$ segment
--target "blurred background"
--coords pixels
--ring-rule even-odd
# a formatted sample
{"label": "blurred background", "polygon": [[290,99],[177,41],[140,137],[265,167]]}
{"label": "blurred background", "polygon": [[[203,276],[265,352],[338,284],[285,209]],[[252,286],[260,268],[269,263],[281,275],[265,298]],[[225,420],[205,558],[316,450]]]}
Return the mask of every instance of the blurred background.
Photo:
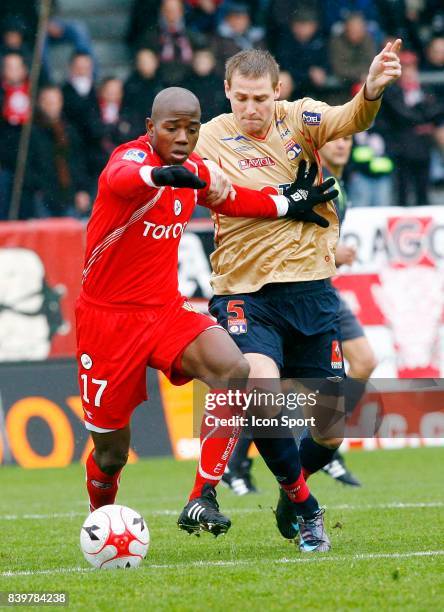
{"label": "blurred background", "polygon": [[390,39],[400,36],[404,42],[402,58],[405,73],[401,81],[386,92],[377,122],[369,132],[357,136],[347,179],[350,200],[354,206],[425,205],[442,202],[444,183],[444,4],[437,0],[53,0],[44,33],[43,52],[34,117],[20,202],[10,210],[21,130],[30,117],[30,69],[36,37],[40,4],[39,0],[2,0],[0,7],[0,220],[12,217],[21,219],[69,216],[88,218],[99,174],[115,145],[144,133],[144,122],[156,93],[165,86],[182,85],[194,91],[201,100],[204,121],[228,109],[222,86],[225,60],[242,48],[268,48],[276,57],[282,69],[283,98],[293,100],[307,95],[337,105],[349,99],[359,88],[375,53]]}
{"label": "blurred background", "polygon": [[[345,178],[351,209],[343,226],[343,240],[357,248],[357,258],[352,267],[344,266],[335,282],[364,326],[379,361],[375,377],[441,377],[444,372],[443,278],[444,240],[444,6],[441,0],[48,0],[0,0],[0,462],[14,461],[27,466],[63,465],[84,455],[85,437],[75,372],[74,303],[80,287],[85,229],[95,195],[98,176],[115,146],[143,134],[154,96],[165,86],[181,85],[194,91],[202,103],[203,122],[229,109],[223,90],[224,60],[242,49],[268,48],[281,64],[282,97],[291,101],[307,95],[336,105],[345,102],[359,90],[374,55],[391,39],[403,38],[403,77],[384,94],[381,111],[371,129],[356,136]],[[192,393],[189,387],[173,388],[160,376],[153,373],[150,408],[138,411],[145,423],[139,446],[148,454],[170,454],[183,458],[197,454],[198,446],[192,438],[190,416]],[[205,208],[199,207],[180,247],[180,287],[203,311],[211,294],[209,256],[212,249],[212,223]],[[444,435],[444,426],[433,422],[426,432],[418,421],[414,426],[423,437]]]}

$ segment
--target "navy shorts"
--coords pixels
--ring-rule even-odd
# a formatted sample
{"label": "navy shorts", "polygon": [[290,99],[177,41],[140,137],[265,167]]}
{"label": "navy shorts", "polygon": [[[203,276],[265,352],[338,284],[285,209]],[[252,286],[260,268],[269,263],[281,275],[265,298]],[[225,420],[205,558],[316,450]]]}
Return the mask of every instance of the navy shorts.
{"label": "navy shorts", "polygon": [[338,316],[339,298],[328,279],[304,282],[286,283],[274,283],[266,285],[256,292],[224,296],[214,296],[209,303],[209,311],[230,334],[232,338],[243,353],[258,353],[269,356],[277,363],[283,377],[300,378],[344,377],[344,373]]}
{"label": "navy shorts", "polygon": [[338,294],[340,302],[338,315],[339,317],[339,323],[342,341],[344,342],[365,336],[364,331],[359,321],[343,298]]}

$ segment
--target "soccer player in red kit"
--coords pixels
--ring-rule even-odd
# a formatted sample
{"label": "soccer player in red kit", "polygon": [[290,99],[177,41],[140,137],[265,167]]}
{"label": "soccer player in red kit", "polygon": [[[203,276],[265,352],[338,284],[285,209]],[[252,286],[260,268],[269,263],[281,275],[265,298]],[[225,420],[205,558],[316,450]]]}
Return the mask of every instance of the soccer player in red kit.
{"label": "soccer player in red kit", "polygon": [[[286,196],[271,196],[228,184],[213,165],[193,153],[199,134],[201,106],[193,93],[181,88],[169,88],[160,92],[153,103],[152,118],[147,119],[147,135],[116,148],[99,179],[98,193],[88,226],[82,289],[76,308],[77,353],[80,387],[86,427],[91,433],[95,447],[86,462],[87,482],[91,510],[115,502],[121,471],[127,460],[130,441],[130,419],[134,408],[146,398],[146,370],[148,366],[161,370],[173,384],[182,384],[196,377],[212,386],[235,379],[247,382],[249,364],[228,334],[209,317],[193,310],[179,291],[177,274],[179,242],[196,204],[203,204],[225,215],[269,217],[285,216],[325,225],[325,221],[312,210],[314,205],[336,196],[338,192],[323,193],[333,184],[332,180],[312,188],[314,173],[300,173]],[[217,535],[230,527],[230,520],[219,512],[214,486],[220,479],[235,443],[235,427],[222,436],[203,428],[200,459],[195,482],[190,498],[179,519],[179,526],[188,531],[207,530]]]}

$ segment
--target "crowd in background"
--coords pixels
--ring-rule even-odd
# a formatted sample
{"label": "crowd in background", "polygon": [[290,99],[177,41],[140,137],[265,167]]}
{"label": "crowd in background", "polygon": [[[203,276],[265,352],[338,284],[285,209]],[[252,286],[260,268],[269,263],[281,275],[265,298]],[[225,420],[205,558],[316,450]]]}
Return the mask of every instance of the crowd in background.
{"label": "crowd in background", "polygon": [[[431,186],[444,186],[444,2],[435,0],[134,0],[129,14],[126,39],[132,64],[127,80],[101,74],[87,27],[82,22],[65,19],[56,2],[48,24],[19,216],[23,218],[71,215],[87,219],[94,197],[98,177],[112,150],[119,144],[141,135],[155,95],[164,87],[175,85],[190,88],[201,101],[203,122],[229,109],[222,83],[226,59],[242,49],[267,48],[275,55],[281,67],[282,99],[294,100],[307,95],[336,105],[347,101],[361,86],[373,57],[389,38],[401,37],[404,41],[402,78],[384,94],[381,110],[372,129],[356,136],[347,181],[352,206],[429,205]],[[30,119],[30,66],[37,25],[37,0],[0,0],[0,219],[7,219],[22,126]],[[72,45],[72,54],[64,83],[54,83],[49,48],[61,41]]]}

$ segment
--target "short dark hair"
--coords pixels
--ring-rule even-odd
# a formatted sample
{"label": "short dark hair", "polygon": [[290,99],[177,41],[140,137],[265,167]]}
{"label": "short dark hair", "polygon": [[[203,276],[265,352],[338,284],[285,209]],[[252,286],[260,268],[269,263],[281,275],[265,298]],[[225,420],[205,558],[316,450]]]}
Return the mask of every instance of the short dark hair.
{"label": "short dark hair", "polygon": [[243,76],[249,78],[257,79],[269,74],[271,78],[273,88],[277,87],[279,80],[279,65],[269,51],[252,49],[239,52],[227,60],[225,68],[225,79],[230,86],[234,72],[238,72]]}
{"label": "short dark hair", "polygon": [[91,59],[92,62],[93,60],[91,54],[85,51],[79,51],[75,50],[71,55],[69,61],[70,66],[78,57],[87,57]]}

